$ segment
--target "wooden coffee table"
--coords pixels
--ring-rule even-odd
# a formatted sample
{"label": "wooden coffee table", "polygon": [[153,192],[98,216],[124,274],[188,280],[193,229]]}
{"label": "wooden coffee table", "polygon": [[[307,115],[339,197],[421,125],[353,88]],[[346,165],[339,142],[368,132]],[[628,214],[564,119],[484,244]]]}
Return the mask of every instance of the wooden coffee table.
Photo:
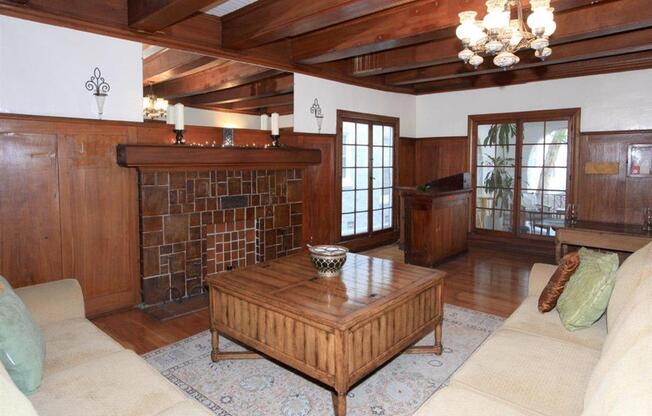
{"label": "wooden coffee table", "polygon": [[336,416],[346,415],[346,394],[355,383],[419,340],[431,331],[435,331],[435,345],[409,348],[409,352],[442,354],[441,327],[443,315],[442,290],[444,272],[356,254],[350,254],[339,278],[323,279],[318,277],[307,253],[301,253],[265,263],[244,268],[208,279],[210,298],[210,327],[212,334],[212,357],[214,361],[230,359],[261,358],[258,354],[250,352],[223,352],[218,349],[219,334],[224,334],[245,345],[333,388],[333,400]]}

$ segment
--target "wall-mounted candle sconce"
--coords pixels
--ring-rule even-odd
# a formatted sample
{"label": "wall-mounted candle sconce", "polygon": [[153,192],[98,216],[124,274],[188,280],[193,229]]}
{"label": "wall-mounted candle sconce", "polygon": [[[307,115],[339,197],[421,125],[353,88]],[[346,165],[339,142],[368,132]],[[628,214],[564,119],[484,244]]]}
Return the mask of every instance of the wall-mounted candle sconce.
{"label": "wall-mounted candle sconce", "polygon": [[321,133],[323,119],[324,117],[322,110],[320,106],[317,98],[315,98],[314,102],[310,109],[311,114],[313,114],[316,120],[318,131],[318,133]]}
{"label": "wall-mounted candle sconce", "polygon": [[110,86],[103,76],[100,69],[96,67],[93,72],[93,74],[90,79],[86,81],[85,86],[87,90],[92,92],[95,97],[96,102],[98,111],[98,116],[101,121],[103,116],[103,112],[106,99],[110,90]]}

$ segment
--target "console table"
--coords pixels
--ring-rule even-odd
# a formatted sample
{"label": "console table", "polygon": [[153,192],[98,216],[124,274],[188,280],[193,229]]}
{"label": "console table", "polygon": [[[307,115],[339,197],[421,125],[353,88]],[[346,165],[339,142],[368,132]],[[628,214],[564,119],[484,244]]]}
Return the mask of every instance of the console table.
{"label": "console table", "polygon": [[556,233],[555,240],[555,252],[557,263],[566,254],[568,245],[582,246],[587,247],[608,250],[614,250],[626,252],[634,252],[651,242],[652,242],[652,233],[643,231],[640,225],[615,224],[586,221],[579,221],[574,224],[567,224],[563,226],[554,227]]}

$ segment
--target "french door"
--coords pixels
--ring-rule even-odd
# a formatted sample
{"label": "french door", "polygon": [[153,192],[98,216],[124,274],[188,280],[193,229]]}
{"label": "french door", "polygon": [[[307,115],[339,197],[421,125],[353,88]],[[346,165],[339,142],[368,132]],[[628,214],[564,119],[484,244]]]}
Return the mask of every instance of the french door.
{"label": "french door", "polygon": [[338,191],[340,211],[339,220],[340,240],[362,237],[393,230],[395,226],[395,196],[393,190],[395,179],[395,158],[394,149],[399,121],[392,118],[339,111],[338,116],[338,169],[341,178]]}
{"label": "french door", "polygon": [[579,109],[476,116],[471,117],[474,170],[474,228],[476,232],[539,238],[554,237],[555,227],[563,225],[566,217],[566,208],[571,199],[573,142],[578,130]]}

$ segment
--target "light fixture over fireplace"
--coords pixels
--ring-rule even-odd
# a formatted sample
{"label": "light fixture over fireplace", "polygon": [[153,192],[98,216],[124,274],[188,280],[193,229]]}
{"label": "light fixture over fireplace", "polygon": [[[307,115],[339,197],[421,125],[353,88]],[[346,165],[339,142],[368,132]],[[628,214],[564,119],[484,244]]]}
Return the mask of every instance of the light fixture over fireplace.
{"label": "light fixture over fireplace", "polygon": [[[466,11],[459,14],[460,24],[456,31],[457,37],[462,41],[464,48],[458,55],[460,59],[476,68],[484,62],[483,56],[494,56],[493,61],[495,65],[506,69],[518,63],[520,59],[515,53],[521,50],[529,48],[533,49],[535,56],[543,60],[550,56],[553,51],[549,47],[549,37],[556,31],[556,25],[553,13],[554,9],[550,7],[550,0],[530,0],[531,13],[526,20],[531,32],[526,29],[523,14],[523,0],[488,0],[486,4],[487,8],[487,15],[481,20],[476,20],[477,12],[473,11]],[[516,17],[512,18],[512,9],[516,10]]]}

